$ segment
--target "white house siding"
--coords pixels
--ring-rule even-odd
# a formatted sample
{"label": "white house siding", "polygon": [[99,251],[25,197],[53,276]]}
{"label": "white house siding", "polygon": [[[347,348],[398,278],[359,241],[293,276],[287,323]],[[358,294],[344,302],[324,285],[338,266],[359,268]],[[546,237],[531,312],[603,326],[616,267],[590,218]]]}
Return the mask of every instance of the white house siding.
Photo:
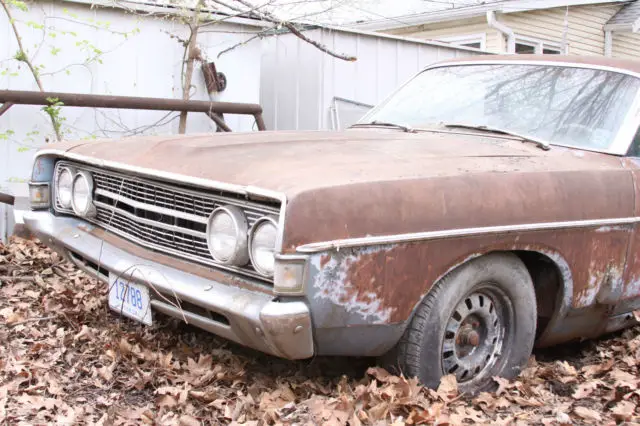
{"label": "white house siding", "polygon": [[[573,6],[568,8],[568,23],[567,38],[569,49],[569,54],[576,55],[604,55],[604,33],[603,28],[607,21],[623,6],[607,4],[595,4],[597,5]],[[562,41],[567,9],[563,7],[533,11],[500,15],[499,20],[513,29],[517,36],[524,36],[558,43]]]}
{"label": "white house siding", "polygon": [[[568,23],[567,38],[570,54],[579,55],[604,55],[604,36],[603,27],[612,16],[619,11],[622,6],[614,4],[595,4],[582,6],[571,6],[568,10]],[[482,34],[486,35],[486,50],[490,52],[505,52],[506,44],[502,35],[487,25],[486,18],[482,16],[473,18],[394,29],[388,32],[394,34],[428,40],[436,40],[449,37]],[[565,24],[566,7],[505,14],[498,14],[498,20],[512,29],[517,36],[529,37],[558,44],[562,41]]]}
{"label": "white house siding", "polygon": [[483,34],[486,39],[485,49],[489,52],[500,52],[504,50],[505,43],[499,32],[488,26],[486,18],[482,17],[471,18],[445,22],[421,25],[391,30],[387,33],[426,40],[438,40],[445,39],[449,37],[466,36]]}
{"label": "white house siding", "polygon": [[392,93],[395,89],[427,65],[450,58],[483,54],[473,49],[460,49],[443,45],[402,39],[389,36],[324,28],[304,32],[307,36],[325,45],[332,51],[357,56],[357,61],[348,62],[329,56],[291,34],[268,38],[265,42],[262,65],[261,102],[267,127],[274,130],[317,129],[331,129],[336,127],[332,117],[335,97],[367,105],[375,105]]}
{"label": "white house siding", "polygon": [[[48,15],[47,26],[57,26],[59,32],[55,38],[45,37],[45,43],[37,57],[36,64],[46,64],[43,74],[83,60],[76,42],[87,40],[105,52],[101,64],[93,63],[87,67],[79,66],[71,67],[69,76],[65,72],[42,76],[43,86],[49,91],[152,97],[181,98],[180,81],[183,47],[169,34],[176,34],[183,38],[187,35],[186,27],[171,19],[141,18],[118,9],[92,9],[86,5],[60,1],[56,2],[29,2],[30,11],[25,13],[12,9],[17,20],[41,23],[44,16]],[[247,33],[260,29],[253,26],[226,23],[213,26],[209,30],[234,32],[202,32],[199,37],[199,43],[207,57],[215,60],[218,70],[227,74],[228,88],[215,98],[226,101],[258,103],[259,99],[261,45],[259,41],[247,44],[217,59],[217,54],[222,50],[250,37]],[[9,140],[0,140],[0,191],[7,191],[22,198],[26,196],[28,179],[35,150],[45,144],[43,136],[52,134],[50,122],[39,106],[16,105],[0,117],[0,134],[11,129],[14,133]],[[90,135],[118,137],[126,127],[144,133],[177,133],[177,119],[161,126],[152,126],[168,112],[160,111],[114,110],[82,108],[63,108],[64,124],[72,129],[67,139],[83,138]],[[0,10],[0,72],[8,66],[19,76],[0,75],[0,89],[23,90],[38,90],[33,78],[24,65],[18,67],[15,61],[8,60],[19,50],[4,11]],[[214,131],[215,127],[209,118],[199,112],[189,115],[188,133]],[[31,53],[42,38],[42,32],[18,22],[25,48]],[[205,100],[209,99],[200,68],[197,67],[194,77],[193,98]],[[253,117],[226,116],[231,128],[238,130],[252,130]],[[91,26],[94,21],[109,22],[112,31],[130,31],[139,27],[140,32],[126,39],[109,31],[96,29]],[[0,209],[0,240],[4,234],[3,210]],[[41,132],[28,140],[27,133],[35,130]],[[78,36],[62,35],[62,30],[75,32]],[[52,46],[62,49],[54,56],[50,52]],[[69,19],[83,21],[86,25],[71,23]]]}
{"label": "white house siding", "polygon": [[627,58],[636,59],[640,58],[640,34],[627,32],[614,32],[613,35],[612,52],[612,56],[618,58]]}

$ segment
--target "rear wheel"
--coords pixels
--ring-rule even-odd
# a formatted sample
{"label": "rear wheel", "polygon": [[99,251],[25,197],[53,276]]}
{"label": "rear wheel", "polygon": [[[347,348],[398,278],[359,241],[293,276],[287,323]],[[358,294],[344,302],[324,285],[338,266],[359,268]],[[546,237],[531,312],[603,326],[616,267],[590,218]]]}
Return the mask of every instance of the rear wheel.
{"label": "rear wheel", "polygon": [[510,378],[517,376],[527,361],[534,343],[536,326],[536,301],[532,280],[525,266],[517,256],[509,253],[493,253],[473,260],[455,270],[436,283],[418,307],[400,342],[387,356],[386,360],[392,370],[399,370],[407,376],[417,376],[422,383],[430,387],[437,387],[442,376],[449,374],[455,375],[461,391],[472,393],[488,389],[494,385],[492,377],[499,376]]}

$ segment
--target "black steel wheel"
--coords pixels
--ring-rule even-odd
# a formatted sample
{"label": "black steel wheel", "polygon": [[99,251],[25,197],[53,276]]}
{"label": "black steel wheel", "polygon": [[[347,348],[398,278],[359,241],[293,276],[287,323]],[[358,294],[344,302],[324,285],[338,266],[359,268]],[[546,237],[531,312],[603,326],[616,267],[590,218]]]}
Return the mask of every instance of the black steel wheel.
{"label": "black steel wheel", "polygon": [[525,266],[516,255],[508,253],[492,253],[473,260],[453,271],[436,283],[420,304],[398,345],[386,356],[387,366],[408,376],[417,376],[426,386],[437,387],[442,376],[449,374],[455,375],[461,390],[468,393],[474,393],[492,388],[494,376],[514,378],[526,363],[533,347],[536,327],[536,300],[532,280]]}
{"label": "black steel wheel", "polygon": [[443,372],[447,374],[454,374],[460,384],[481,375],[495,363],[500,356],[507,332],[507,327],[514,322],[514,315],[512,307],[504,293],[490,282],[474,291],[458,303],[446,324],[441,354]]}

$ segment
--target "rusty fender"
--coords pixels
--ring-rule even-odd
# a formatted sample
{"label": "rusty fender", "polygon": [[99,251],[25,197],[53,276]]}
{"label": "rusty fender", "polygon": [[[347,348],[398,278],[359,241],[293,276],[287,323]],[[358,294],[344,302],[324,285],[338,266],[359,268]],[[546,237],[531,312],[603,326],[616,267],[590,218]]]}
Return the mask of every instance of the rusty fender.
{"label": "rusty fender", "polygon": [[[548,345],[583,337],[592,337],[604,332],[613,306],[625,287],[623,277],[627,248],[633,225],[624,226],[568,229],[477,236],[343,249],[311,255],[307,293],[310,304],[320,352],[330,354],[348,354],[366,347],[369,355],[379,355],[396,343],[420,302],[434,284],[448,273],[471,259],[493,251],[516,251],[537,253],[553,265],[558,276],[558,288],[549,293],[545,287],[539,298],[553,310],[544,330],[539,330],[539,345]],[[337,337],[344,339],[339,343],[333,343]],[[541,281],[537,287],[546,285]],[[346,347],[351,344],[359,347]]]}

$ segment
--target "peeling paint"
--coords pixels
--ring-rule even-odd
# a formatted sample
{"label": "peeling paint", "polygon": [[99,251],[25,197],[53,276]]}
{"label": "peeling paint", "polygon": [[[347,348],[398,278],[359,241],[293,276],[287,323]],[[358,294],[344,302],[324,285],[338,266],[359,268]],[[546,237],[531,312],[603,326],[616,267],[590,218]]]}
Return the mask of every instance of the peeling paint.
{"label": "peeling paint", "polygon": [[384,325],[405,323],[412,318],[412,313],[434,284],[448,273],[478,256],[497,251],[519,251],[540,253],[556,266],[559,275],[560,295],[554,291],[542,294],[540,304],[552,307],[538,341],[543,346],[583,337],[592,337],[601,332],[599,324],[606,324],[611,309],[624,292],[636,295],[640,284],[640,273],[631,285],[623,274],[631,231],[630,227],[587,228],[540,231],[512,234],[478,236],[356,248],[344,248],[312,256],[309,295],[316,327],[329,329],[357,325]]}
{"label": "peeling paint", "polygon": [[575,300],[577,305],[582,306],[588,306],[592,304],[595,300],[596,295],[598,291],[598,283],[602,281],[602,277],[600,273],[590,271],[588,285],[585,287],[575,295]]}
{"label": "peeling paint", "polygon": [[[348,313],[356,313],[366,320],[370,319],[372,323],[388,323],[394,309],[383,305],[377,294],[371,291],[364,291],[359,288],[360,283],[352,282],[349,276],[349,267],[358,264],[363,256],[380,253],[384,255],[391,251],[391,247],[370,247],[362,250],[345,249],[330,256],[326,254],[312,257],[311,263],[319,272],[315,277],[312,284],[316,291],[313,297],[328,300],[335,305],[343,307]],[[375,286],[376,276],[372,274],[369,278],[368,287]]]}
{"label": "peeling paint", "polygon": [[595,232],[602,233],[606,233],[614,231],[627,231],[631,230],[627,227],[623,226],[603,226],[596,229],[595,228]]}
{"label": "peeling paint", "polygon": [[640,295],[640,277],[633,277],[628,281],[626,282],[625,287],[622,294],[622,298],[626,299],[629,298],[638,298]]}

